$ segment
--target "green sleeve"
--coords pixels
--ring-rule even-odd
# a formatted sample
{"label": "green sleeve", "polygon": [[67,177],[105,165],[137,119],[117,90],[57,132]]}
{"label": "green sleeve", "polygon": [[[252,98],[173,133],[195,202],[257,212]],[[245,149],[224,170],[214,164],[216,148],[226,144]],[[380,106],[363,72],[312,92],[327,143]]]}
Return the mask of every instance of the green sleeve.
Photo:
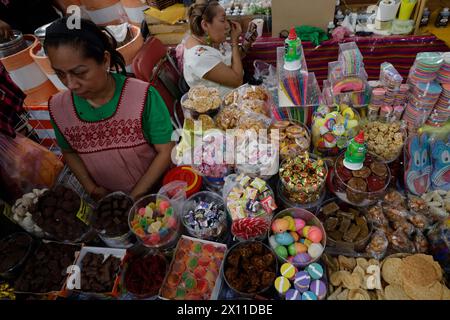
{"label": "green sleeve", "polygon": [[169,112],[164,101],[156,89],[150,86],[143,116],[143,125],[144,135],[147,141],[152,144],[164,144],[170,142],[173,130],[173,129]]}
{"label": "green sleeve", "polygon": [[50,120],[54,130],[57,143],[61,150],[71,150],[71,148],[70,146],[56,125],[53,121],[54,120]]}

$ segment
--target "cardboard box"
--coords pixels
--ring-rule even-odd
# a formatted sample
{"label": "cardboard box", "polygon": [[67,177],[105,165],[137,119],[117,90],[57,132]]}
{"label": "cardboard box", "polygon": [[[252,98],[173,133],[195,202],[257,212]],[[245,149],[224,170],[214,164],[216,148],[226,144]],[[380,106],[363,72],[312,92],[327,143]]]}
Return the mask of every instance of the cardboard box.
{"label": "cardboard box", "polygon": [[180,23],[178,24],[173,25],[163,24],[148,24],[149,31],[154,35],[158,34],[177,33],[184,33],[188,31],[190,26],[186,23]]}
{"label": "cardboard box", "polygon": [[181,33],[174,33],[156,34],[155,37],[157,38],[165,45],[176,45],[180,43],[181,43],[186,34],[185,32]]}
{"label": "cardboard box", "polygon": [[335,0],[316,0],[312,1],[302,0],[277,0],[272,2],[272,36],[277,38],[282,30],[289,30],[291,27],[303,25],[308,25],[318,27],[327,30],[328,23],[334,20],[334,14],[336,2]]}

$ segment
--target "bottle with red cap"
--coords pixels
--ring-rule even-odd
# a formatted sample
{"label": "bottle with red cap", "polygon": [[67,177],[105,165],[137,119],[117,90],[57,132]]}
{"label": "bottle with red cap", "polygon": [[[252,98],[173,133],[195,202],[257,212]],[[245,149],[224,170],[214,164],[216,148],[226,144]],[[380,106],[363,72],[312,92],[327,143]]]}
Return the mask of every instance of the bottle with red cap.
{"label": "bottle with red cap", "polygon": [[349,145],[345,153],[344,162],[343,160],[344,166],[350,170],[358,170],[362,169],[366,154],[367,150],[364,137],[364,132],[361,130],[358,135],[351,140]]}
{"label": "bottle with red cap", "polygon": [[301,69],[301,40],[297,36],[295,28],[291,28],[288,38],[285,41],[285,54],[284,58],[285,62],[284,67],[287,70],[293,71]]}

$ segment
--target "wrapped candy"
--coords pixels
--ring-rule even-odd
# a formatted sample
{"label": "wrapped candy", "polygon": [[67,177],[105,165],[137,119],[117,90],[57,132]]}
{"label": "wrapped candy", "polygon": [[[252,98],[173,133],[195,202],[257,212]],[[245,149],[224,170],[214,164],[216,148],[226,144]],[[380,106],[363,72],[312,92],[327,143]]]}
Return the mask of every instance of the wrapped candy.
{"label": "wrapped candy", "polygon": [[352,138],[359,132],[360,126],[360,118],[358,112],[346,105],[343,104],[337,108],[325,106],[320,106],[313,116],[312,133],[313,144],[315,153],[325,156],[335,156],[342,150],[346,148],[351,138]]}
{"label": "wrapped candy", "polygon": [[320,197],[327,175],[327,169],[325,163],[320,159],[316,160],[310,157],[309,153],[305,153],[294,158],[288,158],[282,163],[279,172],[281,182],[284,190],[291,200],[297,203],[308,203],[316,201]]}

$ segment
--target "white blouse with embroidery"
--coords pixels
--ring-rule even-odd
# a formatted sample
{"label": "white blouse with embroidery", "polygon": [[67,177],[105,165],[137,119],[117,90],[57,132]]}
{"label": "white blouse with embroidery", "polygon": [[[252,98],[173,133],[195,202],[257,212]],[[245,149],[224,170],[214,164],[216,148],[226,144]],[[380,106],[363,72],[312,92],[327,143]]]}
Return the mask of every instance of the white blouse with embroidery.
{"label": "white blouse with embroidery", "polygon": [[231,66],[232,62],[232,49],[230,44],[226,43],[221,46],[222,50],[218,50],[212,47],[201,45],[197,45],[189,49],[185,48],[184,53],[184,59],[183,71],[184,77],[188,85],[191,87],[199,85],[216,88],[219,90],[219,94],[223,97],[233,89],[208,80],[202,77],[220,63],[223,63],[228,66]]}

